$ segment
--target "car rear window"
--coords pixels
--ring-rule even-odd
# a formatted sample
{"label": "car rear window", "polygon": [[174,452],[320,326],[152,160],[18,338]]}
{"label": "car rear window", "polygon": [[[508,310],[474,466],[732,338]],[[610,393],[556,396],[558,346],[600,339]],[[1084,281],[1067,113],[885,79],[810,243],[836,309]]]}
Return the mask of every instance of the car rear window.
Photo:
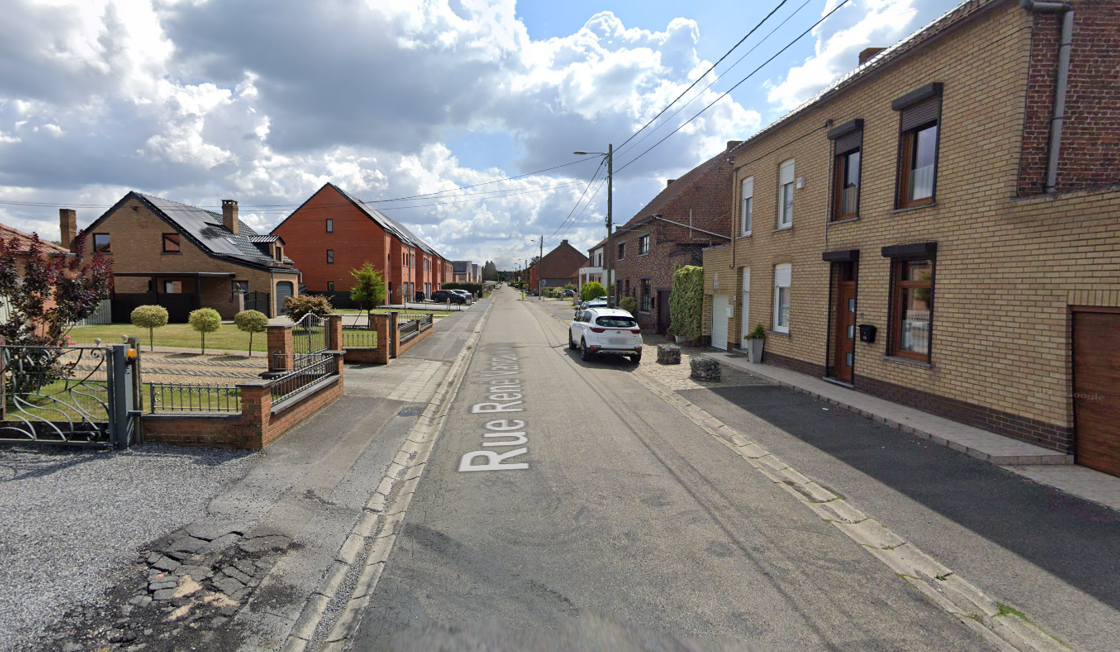
{"label": "car rear window", "polygon": [[636,327],[636,322],[634,318],[625,316],[601,316],[596,319],[596,325],[611,328],[632,328]]}

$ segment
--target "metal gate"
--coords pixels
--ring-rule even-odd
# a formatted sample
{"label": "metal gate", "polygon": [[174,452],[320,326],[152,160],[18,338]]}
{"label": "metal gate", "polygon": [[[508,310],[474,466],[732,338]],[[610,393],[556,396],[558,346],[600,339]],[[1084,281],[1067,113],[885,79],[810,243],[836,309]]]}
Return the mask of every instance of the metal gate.
{"label": "metal gate", "polygon": [[292,332],[294,360],[294,368],[299,369],[320,362],[323,352],[328,349],[326,333],[326,320],[314,314],[307,314],[293,325]]}
{"label": "metal gate", "polygon": [[258,291],[245,292],[244,307],[245,310],[255,310],[263,313],[266,315],[271,315],[270,297],[270,293]]}
{"label": "metal gate", "polygon": [[58,444],[126,448],[136,441],[136,424],[140,414],[139,403],[138,346],[116,345],[111,347],[54,347],[2,346],[3,383],[0,389],[0,442]]}

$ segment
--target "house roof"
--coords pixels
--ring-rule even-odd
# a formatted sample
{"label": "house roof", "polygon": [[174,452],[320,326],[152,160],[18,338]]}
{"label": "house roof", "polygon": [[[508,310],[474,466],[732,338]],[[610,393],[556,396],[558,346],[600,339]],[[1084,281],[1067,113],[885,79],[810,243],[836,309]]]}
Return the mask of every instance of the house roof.
{"label": "house roof", "polygon": [[[0,235],[5,241],[9,242],[15,239],[19,239],[25,246],[20,252],[26,251],[26,245],[29,245],[33,238],[33,236],[8,226],[0,224]],[[60,246],[48,241],[40,240],[43,253],[51,254],[66,254],[70,253],[69,249]]]}
{"label": "house roof", "polygon": [[[136,199],[208,254],[237,263],[258,267],[290,269],[283,268],[270,256],[266,244],[275,240],[261,241],[252,239],[262,237],[243,221],[238,220],[238,233],[234,234],[224,226],[222,214],[134,191],[131,191],[86,229],[91,233],[98,225],[130,199]],[[285,257],[283,262],[291,264],[291,260]]]}
{"label": "house roof", "polygon": [[681,177],[673,181],[623,225],[618,230],[625,230],[634,226],[650,215],[663,212],[667,206],[706,174],[726,162],[729,153],[734,147],[726,148],[715,156],[694,168]]}
{"label": "house roof", "polygon": [[817,94],[733,148],[732,152],[740,149],[768,134],[792,119],[827,100],[834,95],[867,78],[959,25],[1006,0],[966,0],[959,5],[903,39],[874,56]]}

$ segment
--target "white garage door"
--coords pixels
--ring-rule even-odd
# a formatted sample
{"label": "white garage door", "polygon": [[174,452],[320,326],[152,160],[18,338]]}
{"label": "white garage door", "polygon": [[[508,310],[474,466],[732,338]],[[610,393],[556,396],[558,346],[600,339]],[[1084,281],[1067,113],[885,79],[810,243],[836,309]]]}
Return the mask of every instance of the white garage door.
{"label": "white garage door", "polygon": [[728,315],[729,301],[727,295],[713,295],[712,310],[711,345],[715,348],[726,350],[727,346],[728,324]]}

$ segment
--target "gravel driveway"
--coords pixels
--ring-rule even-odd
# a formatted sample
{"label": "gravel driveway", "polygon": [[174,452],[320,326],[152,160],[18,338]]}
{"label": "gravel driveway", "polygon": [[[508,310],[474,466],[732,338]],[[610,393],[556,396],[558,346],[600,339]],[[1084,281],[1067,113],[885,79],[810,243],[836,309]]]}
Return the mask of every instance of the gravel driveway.
{"label": "gravel driveway", "polygon": [[255,454],[243,451],[192,449],[153,444],[120,451],[0,448],[0,588],[0,652],[22,648],[21,642],[48,627],[69,609],[82,603],[96,602],[103,591],[116,583],[118,575],[129,568],[139,546],[203,515],[208,501],[247,473]]}

